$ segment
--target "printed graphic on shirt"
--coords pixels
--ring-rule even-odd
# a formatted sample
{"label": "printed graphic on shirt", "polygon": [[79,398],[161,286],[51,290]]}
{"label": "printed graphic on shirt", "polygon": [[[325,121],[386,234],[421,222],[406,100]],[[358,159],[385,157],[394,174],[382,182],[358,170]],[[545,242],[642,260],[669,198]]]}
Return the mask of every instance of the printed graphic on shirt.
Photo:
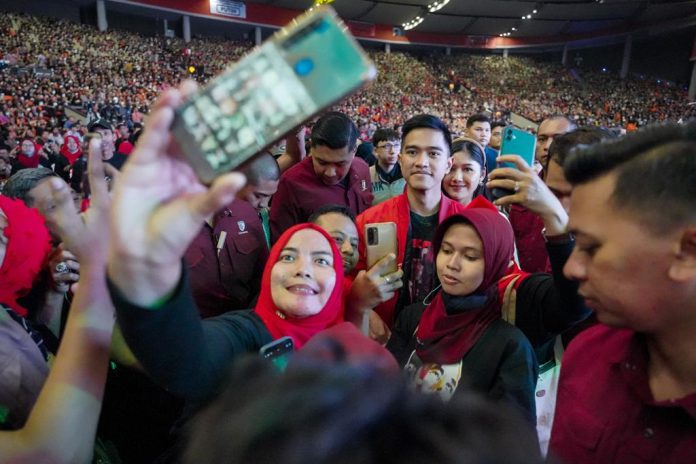
{"label": "printed graphic on shirt", "polygon": [[462,371],[462,362],[451,364],[447,364],[423,363],[414,350],[405,367],[406,372],[411,381],[411,385],[414,390],[420,393],[438,395],[441,400],[446,401],[450,400],[460,382]]}

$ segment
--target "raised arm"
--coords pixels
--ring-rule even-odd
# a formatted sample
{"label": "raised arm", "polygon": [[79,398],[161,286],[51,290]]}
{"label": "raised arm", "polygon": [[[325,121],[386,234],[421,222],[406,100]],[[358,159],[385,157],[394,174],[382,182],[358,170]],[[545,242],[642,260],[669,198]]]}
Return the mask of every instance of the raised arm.
{"label": "raised arm", "polygon": [[[187,82],[179,88],[165,91],[155,105],[147,126],[115,186],[111,222],[111,239],[109,243],[108,275],[111,293],[125,340],[146,372],[166,388],[188,397],[204,395],[215,382],[217,372],[226,355],[236,350],[237,339],[223,329],[209,333],[200,319],[183,274],[182,259],[186,250],[208,217],[231,202],[244,184],[244,177],[236,173],[222,175],[208,188],[200,184],[190,166],[182,159],[169,131],[174,115],[174,109],[187,94],[195,91],[195,83]],[[226,338],[227,343],[220,347],[213,339]],[[190,385],[197,382],[200,388]]]}
{"label": "raised arm", "polygon": [[174,290],[180,279],[182,271],[182,257],[206,218],[232,201],[245,182],[242,174],[234,173],[219,176],[209,189],[200,184],[190,166],[182,159],[169,131],[174,115],[174,109],[183,99],[185,94],[195,92],[195,83],[188,81],[179,88],[166,90],[155,104],[146,129],[130,157],[115,188],[111,221],[111,238],[109,246],[108,275],[115,287],[128,297],[131,303],[148,308],[155,307]]}
{"label": "raised arm", "polygon": [[105,282],[106,246],[108,239],[108,217],[109,201],[97,140],[90,147],[90,177],[94,190],[92,205],[82,220],[74,208],[69,187],[60,178],[51,178],[51,192],[39,201],[40,208],[48,222],[52,222],[66,245],[79,258],[81,282],[73,300],[62,343],[51,371],[24,428],[17,431],[0,433],[0,462],[36,462],[69,463],[90,462],[106,377],[114,317]]}
{"label": "raised arm", "polygon": [[489,181],[487,185],[490,189],[497,188],[507,189],[515,193],[502,197],[494,202],[498,206],[505,206],[513,204],[518,204],[538,215],[543,220],[547,236],[557,236],[567,232],[568,216],[561,203],[546,185],[536,172],[520,157],[516,155],[507,155],[499,157],[499,162],[513,163],[517,168],[504,167],[493,170],[489,175]]}

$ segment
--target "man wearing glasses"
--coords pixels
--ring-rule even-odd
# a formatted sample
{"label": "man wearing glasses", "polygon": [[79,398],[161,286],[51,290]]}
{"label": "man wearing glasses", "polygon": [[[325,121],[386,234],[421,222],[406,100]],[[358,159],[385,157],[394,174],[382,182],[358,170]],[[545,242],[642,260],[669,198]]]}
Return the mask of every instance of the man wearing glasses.
{"label": "man wearing glasses", "polygon": [[372,183],[373,195],[374,199],[372,204],[376,205],[393,197],[400,195],[404,191],[405,183],[398,161],[398,156],[401,148],[400,133],[390,129],[379,129],[374,132],[372,142],[375,148],[375,154],[377,159],[377,163],[370,167],[370,175]]}

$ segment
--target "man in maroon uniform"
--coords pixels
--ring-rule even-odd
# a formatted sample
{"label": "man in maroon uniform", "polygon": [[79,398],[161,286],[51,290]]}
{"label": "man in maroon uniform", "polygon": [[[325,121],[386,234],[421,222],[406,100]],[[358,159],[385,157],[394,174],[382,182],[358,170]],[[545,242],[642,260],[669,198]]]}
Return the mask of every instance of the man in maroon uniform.
{"label": "man in maroon uniform", "polygon": [[563,270],[568,277],[579,281],[579,291],[602,323],[578,335],[566,351],[560,380],[550,448],[564,463],[692,463],[696,447],[696,123],[685,126],[671,125],[650,127],[614,142],[604,142],[574,154],[564,165],[566,177],[573,186],[570,205],[570,231],[576,235],[576,247]]}
{"label": "man in maroon uniform", "polygon": [[344,113],[330,112],[321,117],[313,127],[310,142],[310,156],[283,173],[271,207],[270,222],[272,243],[285,230],[295,224],[306,222],[313,212],[320,207],[328,204],[341,205],[358,214],[370,207],[373,199],[368,165],[361,159],[355,157],[358,135],[357,127]]}

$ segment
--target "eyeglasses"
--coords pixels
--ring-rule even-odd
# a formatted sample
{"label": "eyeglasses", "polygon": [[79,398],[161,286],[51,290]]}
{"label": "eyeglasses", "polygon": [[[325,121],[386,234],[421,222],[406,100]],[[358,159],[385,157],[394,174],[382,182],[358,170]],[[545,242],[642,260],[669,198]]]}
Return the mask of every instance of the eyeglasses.
{"label": "eyeglasses", "polygon": [[401,146],[401,144],[397,143],[386,143],[386,144],[378,146],[377,148],[383,148],[389,150],[395,149],[400,150]]}

